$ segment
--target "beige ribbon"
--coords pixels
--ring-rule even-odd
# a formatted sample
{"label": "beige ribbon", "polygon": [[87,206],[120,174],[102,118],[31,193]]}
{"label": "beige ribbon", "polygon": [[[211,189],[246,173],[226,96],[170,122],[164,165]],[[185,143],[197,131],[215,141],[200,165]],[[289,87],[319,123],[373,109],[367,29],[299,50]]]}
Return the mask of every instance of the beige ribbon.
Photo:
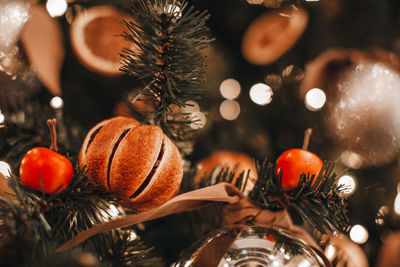
{"label": "beige ribbon", "polygon": [[65,251],[74,247],[94,235],[103,232],[143,222],[148,221],[169,215],[186,211],[189,211],[201,208],[213,202],[220,202],[233,203],[238,202],[242,194],[237,188],[227,183],[222,183],[211,186],[179,195],[175,197],[158,207],[148,211],[136,214],[128,215],[106,222],[102,224],[98,224],[87,230],[80,233],[57,249],[57,252]]}
{"label": "beige ribbon", "polygon": [[57,252],[65,251],[74,247],[89,238],[99,233],[143,222],[186,211],[189,211],[201,208],[214,202],[219,202],[230,203],[223,210],[224,224],[240,224],[246,222],[251,222],[257,225],[272,226],[278,226],[286,229],[301,238],[309,244],[318,248],[318,246],[312,238],[301,228],[293,225],[291,219],[286,210],[276,211],[264,210],[255,205],[236,188],[232,185],[227,183],[220,183],[215,185],[182,194],[175,197],[158,207],[151,210],[136,214],[127,215],[101,224],[96,225],[89,229],[80,233],[57,249]]}

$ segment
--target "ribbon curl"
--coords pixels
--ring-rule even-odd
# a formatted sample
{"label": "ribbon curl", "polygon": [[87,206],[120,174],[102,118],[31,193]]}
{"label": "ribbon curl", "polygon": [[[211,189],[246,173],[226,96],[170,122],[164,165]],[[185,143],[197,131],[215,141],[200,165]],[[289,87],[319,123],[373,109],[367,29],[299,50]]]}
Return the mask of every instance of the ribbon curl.
{"label": "ribbon curl", "polygon": [[295,226],[286,210],[276,211],[265,210],[257,206],[238,189],[234,186],[228,183],[220,183],[215,185],[192,191],[176,196],[157,208],[148,211],[117,218],[104,223],[95,225],[91,228],[80,233],[57,249],[57,252],[66,251],[76,246],[91,237],[99,233],[135,224],[152,220],[174,214],[202,208],[212,203],[221,202],[230,204],[225,206],[223,212],[223,220],[225,224],[240,224],[248,222],[259,225],[268,226],[278,226],[291,232],[301,238],[310,245],[319,248],[311,236],[305,231],[299,227]]}

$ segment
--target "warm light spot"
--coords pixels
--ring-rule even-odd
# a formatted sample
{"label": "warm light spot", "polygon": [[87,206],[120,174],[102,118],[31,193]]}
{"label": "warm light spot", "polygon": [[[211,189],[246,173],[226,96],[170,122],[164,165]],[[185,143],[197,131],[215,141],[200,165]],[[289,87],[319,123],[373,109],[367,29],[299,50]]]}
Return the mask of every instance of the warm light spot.
{"label": "warm light spot", "polygon": [[1,112],[0,110],[0,124],[3,123],[4,123],[5,119],[5,117]]}
{"label": "warm light spot", "polygon": [[137,237],[137,236],[136,232],[132,230],[131,232],[130,230],[129,237],[129,241],[134,241]]}
{"label": "warm light spot", "polygon": [[339,178],[337,183],[339,187],[341,184],[342,186],[342,190],[341,192],[346,195],[352,195],[354,192],[356,188],[356,183],[355,178],[349,175],[344,175]]}
{"label": "warm light spot", "polygon": [[350,237],[352,241],[356,243],[361,244],[365,243],[368,239],[368,233],[365,227],[364,227],[360,225],[355,225],[351,228],[350,233]]}
{"label": "warm light spot", "polygon": [[253,85],[250,89],[249,93],[251,100],[255,103],[259,105],[264,105],[268,104],[272,101],[273,93],[271,87],[266,84],[262,83],[258,83]]}
{"label": "warm light spot", "polygon": [[400,194],[399,192],[396,196],[394,203],[394,212],[398,215],[400,215]]}
{"label": "warm light spot", "polygon": [[220,105],[219,110],[222,117],[227,120],[234,120],[239,116],[240,112],[240,106],[238,102],[234,100],[224,100]]}
{"label": "warm light spot", "polygon": [[120,213],[116,206],[112,204],[110,204],[110,207],[108,212],[111,217],[117,217]]}
{"label": "warm light spot", "polygon": [[200,129],[204,127],[206,123],[206,116],[201,112],[193,112],[191,117],[191,121],[190,126],[192,129]]}
{"label": "warm light spot", "polygon": [[311,111],[316,111],[322,108],[324,105],[326,101],[326,95],[321,89],[317,88],[313,88],[306,93],[305,100],[305,107]]}
{"label": "warm light spot", "polygon": [[115,205],[111,204],[110,204],[109,208],[106,212],[106,210],[101,210],[100,212],[103,217],[105,221],[107,221],[111,218],[114,218],[120,215],[120,213],[118,209]]}
{"label": "warm light spot", "polygon": [[192,100],[190,100],[185,102],[185,106],[181,108],[181,112],[183,113],[187,113],[198,112],[200,111],[200,107],[199,107],[198,103]]}
{"label": "warm light spot", "polygon": [[68,5],[67,4],[66,0],[48,0],[46,6],[47,10],[51,17],[58,17],[64,15],[67,10]]}
{"label": "warm light spot", "polygon": [[377,213],[376,220],[375,218],[375,223],[378,225],[383,225],[384,223],[384,219],[385,215],[386,215],[390,212],[390,208],[388,206],[384,205],[380,207]]}
{"label": "warm light spot", "polygon": [[225,80],[220,84],[220,88],[219,89],[222,96],[227,99],[231,100],[236,99],[239,95],[241,91],[241,87],[239,82],[237,80],[230,78]]}
{"label": "warm light spot", "polygon": [[262,4],[264,0],[248,0],[246,1],[250,4]]}
{"label": "warm light spot", "polygon": [[326,256],[328,260],[332,261],[335,257],[336,259],[336,248],[331,244],[330,244],[326,247],[325,252],[325,256]]}
{"label": "warm light spot", "polygon": [[341,153],[341,159],[342,161],[345,166],[353,169],[357,169],[361,167],[363,165],[363,161],[361,156],[358,154],[352,151],[345,151]]}
{"label": "warm light spot", "polygon": [[9,177],[10,175],[11,170],[10,166],[7,162],[3,161],[0,161],[0,173],[6,177]]}
{"label": "warm light spot", "polygon": [[62,108],[64,103],[63,104],[63,99],[61,97],[57,96],[53,97],[50,101],[50,106],[55,109],[60,109]]}

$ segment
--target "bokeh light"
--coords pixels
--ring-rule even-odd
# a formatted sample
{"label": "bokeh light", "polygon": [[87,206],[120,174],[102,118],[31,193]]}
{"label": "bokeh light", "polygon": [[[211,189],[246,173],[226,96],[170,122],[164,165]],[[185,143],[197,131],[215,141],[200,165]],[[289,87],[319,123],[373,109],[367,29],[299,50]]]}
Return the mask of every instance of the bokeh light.
{"label": "bokeh light", "polygon": [[64,15],[67,10],[68,6],[66,0],[48,0],[46,6],[46,8],[51,17],[58,17]]}
{"label": "bokeh light", "polygon": [[255,103],[259,105],[265,105],[269,104],[272,100],[273,94],[272,88],[266,84],[262,83],[258,83],[253,85],[250,89],[249,93],[251,100]]}
{"label": "bokeh light", "polygon": [[219,110],[222,117],[223,118],[226,120],[236,120],[240,113],[240,105],[237,101],[233,100],[224,100],[220,105]]}
{"label": "bokeh light", "polygon": [[369,236],[367,231],[366,228],[361,225],[355,225],[351,228],[350,233],[350,239],[354,242],[359,244],[363,244],[367,241]]}
{"label": "bokeh light", "polygon": [[50,101],[50,106],[55,109],[61,109],[63,106],[64,105],[63,100],[61,97],[57,96],[53,97]]}
{"label": "bokeh light", "polygon": [[191,115],[191,120],[190,127],[193,129],[199,129],[203,128],[206,124],[206,117],[204,113],[200,112],[193,112]]}
{"label": "bokeh light", "polygon": [[349,150],[348,150],[341,152],[341,160],[345,166],[354,169],[358,169],[363,165],[363,161],[361,156],[359,154]]}
{"label": "bokeh light", "polygon": [[183,113],[187,113],[198,112],[200,111],[200,107],[199,107],[198,103],[192,100],[190,100],[185,102],[185,106],[181,108],[181,112]]}
{"label": "bokeh light", "polygon": [[246,1],[250,4],[262,4],[264,0],[248,0]]}
{"label": "bokeh light", "polygon": [[314,89],[310,89],[306,94],[305,99],[305,105],[307,109],[311,111],[315,111],[319,110],[325,105],[326,101],[326,95],[323,90],[322,90],[318,88],[312,88]]}
{"label": "bokeh light", "polygon": [[225,80],[220,84],[220,85],[219,89],[222,96],[227,99],[230,100],[236,99],[240,94],[241,90],[241,88],[240,84],[237,80],[230,78]]}
{"label": "bokeh light", "polygon": [[136,232],[132,230],[131,232],[130,230],[129,237],[129,241],[134,241],[137,237],[137,236]]}
{"label": "bokeh light", "polygon": [[394,207],[393,209],[395,213],[395,214],[400,215],[400,194],[399,192],[396,196],[394,203]]}
{"label": "bokeh light", "polygon": [[339,187],[341,185],[343,186],[341,192],[346,195],[352,195],[354,192],[356,188],[356,182],[354,177],[349,175],[344,175],[339,178],[337,183]]}
{"label": "bokeh light", "polygon": [[7,162],[3,161],[0,161],[0,173],[6,177],[9,177],[10,175],[11,170],[10,166]]}
{"label": "bokeh light", "polygon": [[384,223],[384,219],[385,215],[386,215],[390,212],[390,208],[388,206],[385,205],[381,206],[378,210],[377,215],[375,219],[375,223],[378,225],[383,225]]}
{"label": "bokeh light", "polygon": [[109,209],[107,211],[101,210],[100,212],[103,217],[105,221],[107,221],[111,218],[114,218],[120,215],[120,213],[118,209],[115,205],[111,204],[110,203]]}
{"label": "bokeh light", "polygon": [[336,249],[332,244],[330,244],[325,248],[325,252],[324,253],[328,260],[333,261],[331,260],[335,259],[337,254]]}
{"label": "bokeh light", "polygon": [[0,124],[3,123],[4,123],[5,119],[5,117],[0,110]]}

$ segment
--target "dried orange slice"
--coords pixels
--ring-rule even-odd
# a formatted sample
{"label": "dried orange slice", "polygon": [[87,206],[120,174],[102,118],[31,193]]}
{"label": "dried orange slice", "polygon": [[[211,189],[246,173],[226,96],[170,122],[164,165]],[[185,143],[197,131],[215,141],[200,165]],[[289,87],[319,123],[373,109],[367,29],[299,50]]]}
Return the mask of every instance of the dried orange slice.
{"label": "dried orange slice", "polygon": [[304,31],[308,23],[308,13],[304,10],[292,7],[284,9],[280,9],[265,13],[252,22],[244,34],[242,42],[242,53],[245,59],[249,62],[256,65],[267,65],[272,63],[288,51],[298,40]]}
{"label": "dried orange slice", "polygon": [[88,69],[99,74],[107,76],[117,76],[123,74],[119,69],[121,66],[119,54],[123,48],[128,48],[132,49],[132,44],[125,40],[120,35],[124,32],[125,28],[122,20],[132,21],[130,15],[119,10],[111,6],[94,6],[78,14],[74,19],[70,28],[71,45],[75,54],[82,64]]}

